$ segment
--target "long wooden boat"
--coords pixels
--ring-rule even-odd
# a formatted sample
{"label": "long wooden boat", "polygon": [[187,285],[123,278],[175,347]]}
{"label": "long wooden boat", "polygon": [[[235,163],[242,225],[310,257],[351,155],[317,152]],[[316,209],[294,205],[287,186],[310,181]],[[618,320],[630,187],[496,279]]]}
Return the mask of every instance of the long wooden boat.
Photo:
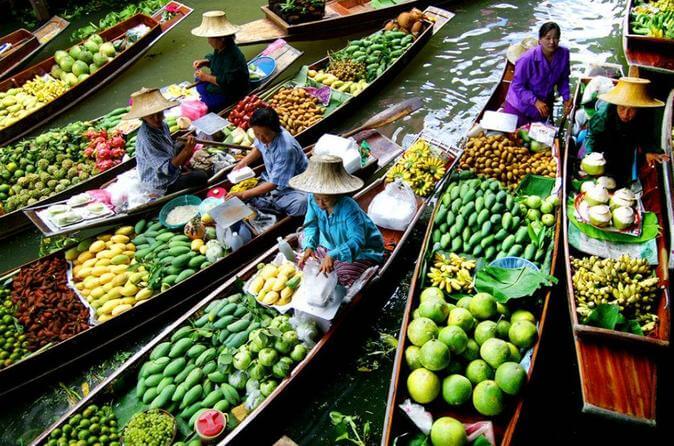
{"label": "long wooden boat", "polygon": [[[572,278],[571,257],[588,257],[570,245],[568,232],[569,220],[567,207],[564,205],[564,250],[569,311],[571,319],[583,400],[582,412],[606,417],[617,421],[652,426],[656,424],[656,406],[658,371],[658,364],[669,347],[670,329],[668,247],[664,231],[656,237],[658,264],[656,272],[661,288],[657,300],[655,313],[659,319],[654,331],[647,336],[643,336],[586,325],[578,317],[576,299]],[[662,188],[660,167],[643,166],[638,174],[643,186],[642,200],[646,209],[657,214],[659,227],[664,228],[665,201],[671,200],[671,195]],[[569,125],[565,161],[564,204],[570,195],[572,177],[577,169],[578,161],[575,156],[577,149],[571,135],[571,128]],[[574,113],[580,106],[580,83],[576,92]],[[581,83],[587,83],[590,79],[582,79]]]}
{"label": "long wooden boat", "polygon": [[[151,17],[142,14],[138,14],[114,26],[103,31],[99,34],[104,41],[111,42],[123,37],[126,31],[139,25],[146,25],[150,30],[134,43],[121,52],[117,54],[115,58],[101,67],[86,79],[72,87],[62,95],[7,127],[0,129],[0,146],[9,143],[30,132],[71,107],[103,86],[130,66],[137,60],[172,27],[192,12],[191,8],[176,2],[169,3],[179,5],[180,11],[169,23],[165,32],[159,20],[167,5]],[[52,56],[22,71],[0,83],[0,91],[4,92],[10,89],[19,87],[33,78],[47,74],[55,63],[54,57]]]}
{"label": "long wooden boat", "polygon": [[0,38],[0,48],[5,44],[9,44],[12,46],[4,52],[0,54],[0,80],[1,80],[12,74],[25,62],[42,48],[55,37],[68,27],[69,22],[57,16],[54,16],[38,29],[32,32],[22,28]]}
{"label": "long wooden boat", "polygon": [[[440,208],[439,200],[429,221],[416,265],[402,322],[389,390],[381,446],[387,446],[393,444],[407,444],[403,438],[410,433],[415,434],[418,430],[399,407],[406,399],[410,398],[405,384],[409,370],[405,358],[405,347],[408,343],[407,338],[407,328],[413,317],[413,311],[419,304],[423,277],[428,259],[427,252],[433,245],[432,237],[435,217]],[[497,417],[490,418],[480,414],[472,408],[460,407],[452,407],[443,401],[425,405],[425,409],[431,411],[434,419],[446,416],[452,417],[465,424],[487,421],[491,421],[496,445],[511,445],[520,419],[526,393],[526,389]],[[497,110],[504,102],[515,67],[507,61],[502,76],[475,122],[477,124],[485,110]],[[552,290],[538,291],[537,297],[542,301],[539,312],[536,316],[538,323],[538,339],[533,347],[526,379],[531,380],[539,350],[541,337],[545,326]],[[561,211],[557,210],[556,223],[551,249],[552,253],[549,273],[554,275],[560,234]],[[559,150],[559,141],[555,139],[554,155],[558,165],[557,178],[561,175],[561,156]]]}
{"label": "long wooden boat", "polygon": [[[415,40],[400,57],[396,60],[378,77],[371,82],[356,96],[351,96],[330,113],[317,122],[294,136],[304,146],[313,142],[330,128],[334,127],[335,123],[340,121],[346,117],[362,104],[385,84],[398,75],[402,68],[409,63],[412,59],[438,31],[444,27],[446,23],[454,17],[453,13],[434,7],[429,7],[423,12],[434,20],[433,26],[428,26]],[[319,69],[326,66],[329,62],[329,57],[325,57],[309,66],[309,69]],[[264,100],[270,97],[284,85],[278,85],[272,89],[260,95]],[[220,114],[224,116],[230,111],[226,110]]]}
{"label": "long wooden boat", "polygon": [[[99,188],[113,180],[119,175],[135,167],[137,161],[133,158],[88,179],[70,187],[62,192],[55,194],[44,200],[38,201],[32,208],[39,207],[48,204],[66,200],[77,193]],[[262,82],[252,93],[261,91],[278,79],[289,66],[302,56],[302,52],[287,44],[267,55],[276,60],[277,66],[273,74]],[[24,212],[24,207],[12,212],[0,215],[0,240],[4,239],[25,230],[32,222]]]}
{"label": "long wooden boat", "polygon": [[[661,135],[661,146],[670,157],[670,160],[673,156],[674,144],[674,89],[669,94],[666,102]],[[670,199],[666,200],[667,208],[667,218],[669,230],[669,241],[674,240],[674,206],[671,193],[674,189],[674,168],[670,162],[669,168],[663,167],[663,175],[664,191],[670,191]],[[669,269],[674,270],[674,250],[670,242],[669,253]]]}
{"label": "long wooden boat", "polygon": [[[10,366],[0,370],[0,397],[14,391],[33,381],[41,379],[63,367],[77,361],[97,349],[128,335],[142,325],[170,311],[176,307],[192,302],[199,296],[211,290],[225,279],[229,277],[243,264],[264,249],[280,235],[286,234],[297,219],[286,216],[278,219],[276,223],[265,231],[259,234],[238,250],[165,291],[157,294],[143,304],[103,323],[98,324],[37,354],[28,357]],[[389,162],[402,152],[402,148],[378,132],[374,131],[367,131],[354,136],[357,141],[367,141],[373,149],[373,153],[383,162]],[[121,225],[134,223],[142,218],[152,218],[158,214],[160,207],[154,206],[114,222]],[[359,172],[361,176],[368,177],[385,164],[375,163]],[[33,261],[3,275],[2,281],[19,273],[20,269],[35,263]],[[206,187],[194,194],[205,197],[210,187]],[[214,185],[229,189],[232,185],[227,181]],[[65,249],[46,257],[51,258],[65,255]],[[257,169],[258,176],[262,169],[261,165]]]}
{"label": "long wooden boat", "polygon": [[[292,389],[298,387],[298,383],[312,364],[316,363],[322,353],[335,335],[346,323],[349,317],[365,300],[367,290],[382,278],[383,274],[395,260],[404,243],[409,237],[415,224],[421,216],[425,208],[425,201],[418,197],[415,216],[405,231],[383,231],[387,257],[384,264],[378,268],[372,268],[364,274],[365,281],[359,290],[351,290],[350,293],[357,292],[350,302],[342,307],[328,329],[311,349],[303,360],[294,366],[289,375],[279,383],[275,390],[254,409],[232,430],[217,443],[221,445],[228,444],[237,440],[239,436],[249,434],[256,426],[255,422],[262,413],[268,410],[284,395]],[[178,328],[191,323],[204,314],[204,310],[212,301],[237,292],[241,289],[241,280],[248,280],[258,269],[258,264],[271,261],[279,253],[276,247],[266,252],[235,275],[237,276],[224,283],[160,334],[98,386],[85,398],[67,412],[54,424],[31,444],[37,445],[44,444],[52,431],[64,423],[71,415],[79,412],[90,403],[107,404],[126,394],[135,392],[135,378],[141,365],[145,362],[156,345],[169,339]],[[385,184],[384,179],[379,179],[354,197],[365,211],[375,196],[384,190]],[[295,249],[298,245],[297,236],[293,235],[285,238]],[[450,159],[450,168],[457,159]]]}
{"label": "long wooden boat", "polygon": [[361,30],[380,24],[400,13],[415,7],[422,8],[432,3],[436,6],[440,6],[448,1],[402,0],[381,8],[374,8],[369,0],[328,0],[325,6],[325,15],[319,20],[313,20],[302,23],[290,24],[268,5],[260,6],[265,18],[244,24],[236,36],[237,45],[247,45],[264,43],[279,38],[290,40],[312,40],[324,38],[331,38]]}
{"label": "long wooden boat", "polygon": [[631,21],[631,12],[636,3],[635,0],[629,0],[627,3],[623,25],[623,49],[628,65],[645,66],[655,70],[671,73],[674,72],[674,39],[662,38],[641,35],[633,33]]}

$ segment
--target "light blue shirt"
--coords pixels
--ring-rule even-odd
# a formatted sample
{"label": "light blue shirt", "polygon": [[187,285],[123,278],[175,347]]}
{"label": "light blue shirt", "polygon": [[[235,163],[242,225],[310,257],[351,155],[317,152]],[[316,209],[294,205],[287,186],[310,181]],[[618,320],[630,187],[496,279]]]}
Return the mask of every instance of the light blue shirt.
{"label": "light blue shirt", "polygon": [[384,262],[384,247],[383,238],[379,230],[369,217],[351,197],[343,196],[339,198],[331,214],[319,207],[314,198],[313,194],[310,194],[304,224],[304,248],[316,249],[319,245],[327,249],[329,256],[336,260],[349,263],[359,260],[368,260],[378,263]]}
{"label": "light blue shirt", "polygon": [[256,138],[254,142],[255,147],[261,152],[265,168],[265,172],[262,175],[262,180],[275,184],[277,192],[281,192],[288,188],[288,183],[291,178],[302,173],[306,170],[308,163],[307,158],[297,140],[286,130],[282,128],[280,133],[267,147]]}

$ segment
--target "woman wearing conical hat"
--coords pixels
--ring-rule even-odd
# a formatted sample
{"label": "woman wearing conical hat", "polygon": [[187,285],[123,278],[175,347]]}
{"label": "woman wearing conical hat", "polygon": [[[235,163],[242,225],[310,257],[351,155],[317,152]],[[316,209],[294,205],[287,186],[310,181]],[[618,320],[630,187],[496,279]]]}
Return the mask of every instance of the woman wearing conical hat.
{"label": "woman wearing conical hat", "polygon": [[180,104],[165,99],[158,89],[143,89],[132,94],[132,101],[131,110],[125,115],[123,119],[139,119],[143,121],[138,133],[136,143],[136,156],[137,170],[144,190],[151,195],[162,195],[189,188],[205,186],[208,179],[207,173],[199,169],[187,170],[184,166],[192,157],[195,145],[194,136],[189,136],[185,144],[180,149],[172,139],[170,132],[163,118],[163,111]]}
{"label": "woman wearing conical hat", "polygon": [[598,99],[604,102],[590,120],[588,126],[588,136],[584,143],[584,150],[595,152],[603,152],[606,160],[606,172],[612,175],[619,184],[627,184],[636,179],[637,150],[641,149],[645,154],[645,160],[650,165],[668,160],[668,155],[655,153],[658,149],[655,143],[648,140],[652,132],[643,109],[664,106],[663,102],[650,97],[647,90],[649,80],[631,77],[622,77],[615,87],[603,95],[599,95]]}
{"label": "woman wearing conical hat", "polygon": [[[203,14],[201,25],[191,31],[193,35],[208,38],[209,45],[214,49],[213,53],[207,55],[206,58],[194,61],[195,77],[199,82],[196,87],[203,101],[208,107],[210,112],[217,112],[235,103],[246,95],[250,91],[248,67],[244,55],[236,45],[234,37],[240,28],[228,21],[223,11],[210,11]],[[203,66],[210,68],[210,74],[202,70]]]}
{"label": "woman wearing conical hat", "polygon": [[363,187],[363,180],[347,173],[340,158],[322,155],[314,155],[309,161],[309,166],[305,172],[291,179],[289,184],[294,188],[309,193],[307,211],[304,222],[304,233],[302,243],[304,252],[300,260],[300,267],[312,256],[320,260],[320,271],[326,273],[335,270],[340,284],[349,287],[366,269],[384,261],[384,245],[382,235],[377,227],[354,199],[348,195]]}

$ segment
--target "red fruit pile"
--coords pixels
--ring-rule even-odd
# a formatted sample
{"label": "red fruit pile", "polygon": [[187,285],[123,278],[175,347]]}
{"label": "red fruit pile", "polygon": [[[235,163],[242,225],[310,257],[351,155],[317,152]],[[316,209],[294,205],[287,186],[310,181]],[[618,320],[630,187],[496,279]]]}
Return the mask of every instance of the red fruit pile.
{"label": "red fruit pile", "polygon": [[101,172],[109,169],[121,163],[122,159],[126,153],[125,147],[126,143],[125,139],[122,133],[118,131],[108,132],[106,129],[98,130],[91,129],[85,132],[85,136],[89,141],[88,146],[84,149],[84,154],[87,158],[94,159],[96,168]]}
{"label": "red fruit pile", "polygon": [[248,130],[250,119],[255,111],[259,108],[268,107],[266,103],[261,100],[258,96],[253,94],[245,97],[240,101],[236,105],[230,113],[228,117],[229,122],[244,130]]}

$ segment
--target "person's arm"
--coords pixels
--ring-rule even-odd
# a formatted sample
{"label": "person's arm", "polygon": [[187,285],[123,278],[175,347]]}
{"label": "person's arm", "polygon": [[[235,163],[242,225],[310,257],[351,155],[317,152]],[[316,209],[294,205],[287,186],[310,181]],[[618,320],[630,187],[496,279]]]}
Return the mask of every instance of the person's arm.
{"label": "person's arm", "polygon": [[299,268],[303,268],[304,264],[308,258],[313,256],[318,244],[319,235],[318,220],[313,204],[309,198],[303,226],[303,235],[302,246],[304,251],[298,263]]}
{"label": "person's arm", "polygon": [[245,156],[236,164],[235,169],[240,169],[247,166],[261,158],[261,153],[257,147],[253,147],[251,151]]}
{"label": "person's arm", "polygon": [[193,135],[189,135],[185,144],[177,155],[176,155],[171,159],[170,164],[175,168],[179,168],[189,160],[192,156],[194,152],[196,141]]}
{"label": "person's arm", "polygon": [[252,188],[245,191],[228,193],[227,198],[237,197],[243,200],[248,200],[252,198],[266,194],[276,189],[277,186],[275,184],[268,182],[263,182]]}

